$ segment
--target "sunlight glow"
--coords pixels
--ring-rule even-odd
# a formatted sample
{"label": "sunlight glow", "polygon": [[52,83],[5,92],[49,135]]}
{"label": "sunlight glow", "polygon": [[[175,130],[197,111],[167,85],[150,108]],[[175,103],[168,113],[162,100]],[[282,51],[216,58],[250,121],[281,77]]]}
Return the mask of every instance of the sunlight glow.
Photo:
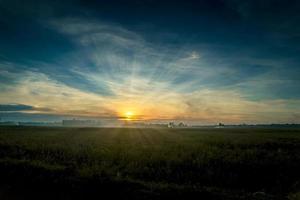
{"label": "sunlight glow", "polygon": [[127,120],[131,120],[132,119],[134,115],[132,111],[127,111],[125,114],[125,116]]}

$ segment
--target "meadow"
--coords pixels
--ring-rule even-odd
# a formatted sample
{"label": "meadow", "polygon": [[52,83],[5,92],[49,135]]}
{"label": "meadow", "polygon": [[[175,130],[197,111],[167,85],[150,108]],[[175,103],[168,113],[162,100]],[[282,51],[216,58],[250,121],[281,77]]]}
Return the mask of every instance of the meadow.
{"label": "meadow", "polygon": [[110,199],[114,198],[123,199],[216,199],[221,200],[248,199],[293,200],[300,199],[300,129],[242,128],[226,128],[172,129],[162,128],[158,129],[126,128],[79,128],[47,127],[19,127],[0,127],[0,199],[86,199],[97,198]]}

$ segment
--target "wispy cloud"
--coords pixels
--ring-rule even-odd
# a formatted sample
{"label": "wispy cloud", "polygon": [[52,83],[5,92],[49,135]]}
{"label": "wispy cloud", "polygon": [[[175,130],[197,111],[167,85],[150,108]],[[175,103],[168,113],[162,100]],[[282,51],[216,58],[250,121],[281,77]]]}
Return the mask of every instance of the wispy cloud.
{"label": "wispy cloud", "polygon": [[[7,104],[13,102],[19,105],[30,105],[28,109],[46,113],[62,115],[68,114],[75,115],[122,118],[124,113],[129,110],[135,112],[141,120],[174,119],[207,123],[215,123],[222,121],[227,123],[290,122],[299,122],[300,104],[299,99],[288,99],[275,97],[263,99],[253,98],[258,90],[250,91],[254,87],[259,87],[258,81],[268,81],[277,85],[274,75],[268,77],[276,63],[263,59],[252,59],[248,56],[235,58],[220,55],[203,45],[181,44],[159,44],[149,41],[140,34],[115,24],[92,19],[65,18],[63,19],[53,19],[47,24],[57,33],[65,35],[74,43],[75,47],[71,53],[64,55],[54,63],[35,61],[31,61],[31,66],[15,67],[16,63],[0,63],[1,76],[14,79],[14,85],[8,82],[0,87],[2,93],[0,103]],[[43,110],[38,108],[49,108],[49,110]],[[23,69],[16,72],[16,68]]]}

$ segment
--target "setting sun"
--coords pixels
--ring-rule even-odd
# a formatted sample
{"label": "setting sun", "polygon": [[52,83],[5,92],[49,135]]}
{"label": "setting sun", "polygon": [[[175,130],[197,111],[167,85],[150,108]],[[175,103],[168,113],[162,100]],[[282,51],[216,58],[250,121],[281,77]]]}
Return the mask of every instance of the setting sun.
{"label": "setting sun", "polygon": [[125,114],[126,119],[128,120],[132,119],[134,114],[133,113],[132,111],[127,111]]}

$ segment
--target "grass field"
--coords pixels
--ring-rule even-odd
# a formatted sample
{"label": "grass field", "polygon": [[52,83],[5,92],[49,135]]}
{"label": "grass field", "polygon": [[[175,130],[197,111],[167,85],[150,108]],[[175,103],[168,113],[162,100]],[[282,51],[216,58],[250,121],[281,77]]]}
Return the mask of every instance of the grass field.
{"label": "grass field", "polygon": [[99,198],[146,199],[276,199],[300,199],[300,129],[245,129],[241,128],[231,129],[140,129],[118,128],[57,128],[35,127],[0,127],[0,199],[89,199],[95,196]]}

